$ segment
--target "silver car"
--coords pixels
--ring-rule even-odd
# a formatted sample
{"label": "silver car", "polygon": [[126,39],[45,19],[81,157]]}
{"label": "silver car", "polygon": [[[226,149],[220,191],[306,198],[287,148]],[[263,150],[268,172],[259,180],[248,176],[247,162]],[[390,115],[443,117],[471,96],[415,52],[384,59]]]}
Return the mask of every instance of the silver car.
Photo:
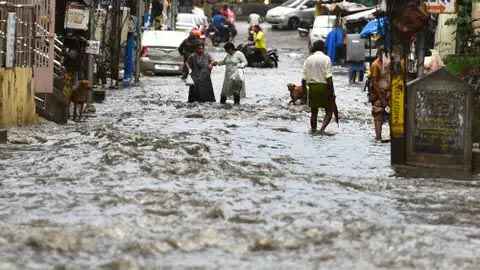
{"label": "silver car", "polygon": [[189,33],[182,31],[147,31],[143,33],[142,42],[142,54],[140,60],[140,68],[142,73],[151,74],[181,74],[182,72],[184,63],[183,58],[178,51],[180,44],[188,37]]}
{"label": "silver car", "polygon": [[266,21],[271,24],[273,28],[282,28],[297,29],[301,22],[312,24],[314,19],[315,12],[316,0],[289,0],[279,6],[274,8],[267,11],[266,17]]}

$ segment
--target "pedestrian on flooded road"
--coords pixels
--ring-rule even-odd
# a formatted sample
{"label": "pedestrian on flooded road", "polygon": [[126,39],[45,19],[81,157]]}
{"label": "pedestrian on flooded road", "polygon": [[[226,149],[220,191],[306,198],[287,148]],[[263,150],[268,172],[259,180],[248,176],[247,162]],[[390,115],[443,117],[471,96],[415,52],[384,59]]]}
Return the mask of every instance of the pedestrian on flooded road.
{"label": "pedestrian on flooded road", "polygon": [[191,72],[190,74],[194,84],[190,86],[189,93],[188,102],[215,102],[215,98],[211,78],[211,72],[213,65],[213,61],[210,55],[206,53],[203,42],[197,40],[195,48],[195,53],[190,56],[187,61],[187,65]]}
{"label": "pedestrian on flooded road", "polygon": [[236,49],[234,43],[229,42],[224,45],[224,48],[227,54],[223,60],[218,62],[214,62],[214,65],[226,65],[224,81],[221,94],[221,98],[220,103],[225,104],[227,99],[233,96],[234,104],[239,105],[240,103],[240,98],[246,96],[245,87],[245,82],[244,77],[243,70],[247,65],[248,63],[244,54]]}
{"label": "pedestrian on flooded road", "polygon": [[188,74],[188,68],[186,63],[189,57],[194,53],[196,48],[196,44],[200,41],[201,35],[200,31],[193,29],[190,33],[188,37],[181,43],[178,49],[179,53],[183,56],[184,60],[184,64],[182,72],[182,79],[186,79],[186,78]]}
{"label": "pedestrian on flooded road", "polygon": [[311,117],[310,121],[312,133],[317,130],[318,112],[320,107],[325,109],[325,116],[320,130],[320,134],[325,134],[325,130],[331,121],[333,113],[338,124],[338,110],[335,99],[335,94],[332,76],[333,78],[331,59],[323,53],[325,46],[323,41],[320,40],[313,43],[311,51],[312,53],[305,61],[303,69],[303,75],[302,86],[307,89],[308,103],[311,109]]}
{"label": "pedestrian on flooded road", "polygon": [[390,92],[390,71],[388,63],[384,59],[384,51],[381,47],[377,52],[376,59],[372,64],[371,69],[371,74],[372,86],[371,93],[369,93],[370,99],[371,104],[372,102],[372,113],[374,120],[375,134],[375,138],[378,142],[382,140],[382,127],[384,122],[386,122],[386,117],[388,110],[389,106]]}

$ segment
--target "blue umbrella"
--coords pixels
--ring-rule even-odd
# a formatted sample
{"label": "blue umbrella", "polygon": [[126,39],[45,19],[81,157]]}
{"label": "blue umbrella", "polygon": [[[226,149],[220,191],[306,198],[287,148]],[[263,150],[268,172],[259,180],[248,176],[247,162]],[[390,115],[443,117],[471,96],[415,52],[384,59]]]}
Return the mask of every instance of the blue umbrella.
{"label": "blue umbrella", "polygon": [[385,33],[385,24],[388,23],[386,17],[381,17],[383,18],[378,18],[371,21],[367,23],[367,24],[362,30],[360,34],[361,38],[367,38],[372,35],[375,34],[382,35],[382,37]]}

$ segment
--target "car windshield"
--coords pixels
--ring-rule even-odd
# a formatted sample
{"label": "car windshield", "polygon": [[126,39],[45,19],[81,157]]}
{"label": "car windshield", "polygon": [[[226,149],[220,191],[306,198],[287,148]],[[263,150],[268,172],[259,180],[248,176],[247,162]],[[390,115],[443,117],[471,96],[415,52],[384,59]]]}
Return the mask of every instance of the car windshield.
{"label": "car windshield", "polygon": [[333,28],[335,25],[336,20],[336,16],[330,16],[326,15],[328,16],[317,16],[314,22],[314,24],[313,28]]}
{"label": "car windshield", "polygon": [[287,7],[294,8],[301,4],[304,1],[302,0],[289,0],[285,2],[284,2],[281,6]]}

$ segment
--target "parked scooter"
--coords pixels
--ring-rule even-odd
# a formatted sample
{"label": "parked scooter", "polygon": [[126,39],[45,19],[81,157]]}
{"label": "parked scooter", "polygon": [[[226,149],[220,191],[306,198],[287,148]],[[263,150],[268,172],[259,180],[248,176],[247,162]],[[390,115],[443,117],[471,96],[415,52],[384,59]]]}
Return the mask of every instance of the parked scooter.
{"label": "parked scooter", "polygon": [[250,67],[275,68],[277,68],[279,60],[278,56],[277,51],[276,49],[272,49],[268,50],[266,55],[265,60],[260,60],[255,52],[255,48],[252,44],[248,43],[246,44],[242,44],[238,45],[237,50],[241,51],[245,56],[247,60],[249,68]]}

